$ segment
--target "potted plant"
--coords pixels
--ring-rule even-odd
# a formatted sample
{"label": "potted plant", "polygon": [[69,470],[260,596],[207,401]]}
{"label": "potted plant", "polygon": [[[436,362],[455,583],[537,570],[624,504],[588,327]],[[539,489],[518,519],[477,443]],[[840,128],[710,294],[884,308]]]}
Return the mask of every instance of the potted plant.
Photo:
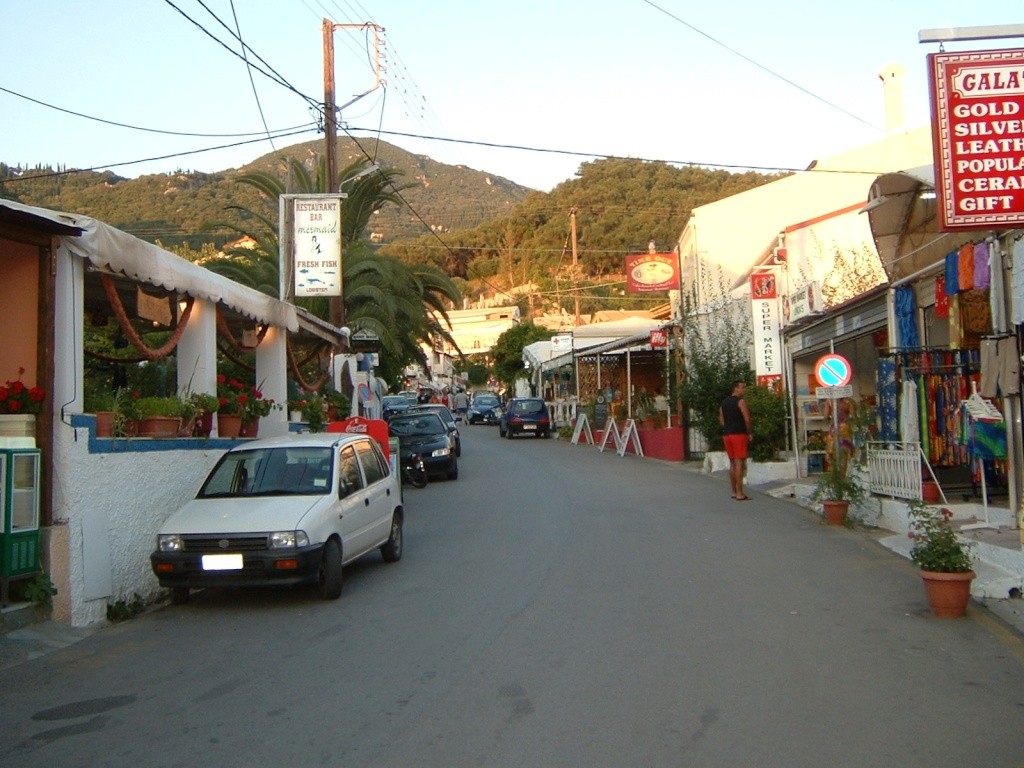
{"label": "potted plant", "polygon": [[245,385],[235,379],[228,379],[223,373],[217,376],[218,418],[218,436],[228,438],[237,438],[240,433],[249,398]]}
{"label": "potted plant", "polygon": [[975,576],[973,569],[973,544],[959,539],[951,524],[952,512],[946,508],[940,509],[918,500],[912,500],[908,504],[910,527],[908,534],[913,543],[910,555],[912,562],[920,568],[925,587],[927,600],[934,615],[943,618],[955,618],[965,615],[970,593],[971,583]]}
{"label": "potted plant", "polygon": [[656,409],[653,396],[644,388],[640,388],[642,389],[634,395],[633,401],[635,417],[643,422],[644,428],[651,429],[655,428]]}
{"label": "potted plant", "polygon": [[96,420],[95,425],[95,437],[110,438],[114,433],[114,423],[116,415],[116,402],[115,393],[108,391],[95,391],[87,394],[84,399],[84,412],[94,414]]}
{"label": "potted plant", "polygon": [[35,415],[41,412],[45,393],[39,386],[28,387],[20,380],[25,371],[24,367],[19,367],[17,379],[6,381],[0,388],[0,436],[35,437]]}
{"label": "potted plant", "polygon": [[310,432],[325,432],[326,418],[325,404],[323,399],[320,395],[313,393],[309,393],[302,402],[301,410],[303,419],[308,425]]}
{"label": "potted plant", "polygon": [[138,436],[160,438],[177,437],[184,412],[183,402],[176,396],[163,397],[151,396],[139,398],[135,404],[139,426]]}
{"label": "potted plant", "polygon": [[140,391],[122,389],[117,390],[114,400],[113,436],[118,437],[133,437],[138,435],[139,425],[137,404],[141,397]]}
{"label": "potted plant", "polygon": [[276,406],[275,400],[264,398],[262,391],[255,387],[249,390],[248,395],[242,415],[242,424],[240,436],[245,437],[258,437],[259,420],[269,414]]}
{"label": "potted plant", "polygon": [[212,430],[214,414],[219,410],[219,400],[217,396],[206,393],[192,393],[189,399],[194,412],[195,422],[195,434],[200,437],[208,438]]}
{"label": "potted plant", "polygon": [[327,411],[327,417],[328,421],[347,418],[350,410],[350,400],[345,394],[330,386],[326,386],[321,389],[320,394],[325,404]]}
{"label": "potted plant", "polygon": [[819,479],[811,499],[821,502],[826,521],[829,525],[840,525],[844,523],[851,504],[858,505],[866,498],[866,492],[862,485],[849,475],[849,461],[838,461],[833,458]]}

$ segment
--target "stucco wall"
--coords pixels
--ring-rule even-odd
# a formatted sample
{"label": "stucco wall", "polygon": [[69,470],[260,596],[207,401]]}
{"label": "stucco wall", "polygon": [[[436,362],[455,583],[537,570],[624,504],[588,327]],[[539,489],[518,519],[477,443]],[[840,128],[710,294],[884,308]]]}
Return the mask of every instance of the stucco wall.
{"label": "stucco wall", "polygon": [[[107,604],[122,599],[130,602],[137,593],[147,600],[157,595],[160,588],[150,569],[148,557],[154,547],[156,531],[165,518],[194,495],[201,482],[225,449],[217,442],[159,440],[95,440],[88,427],[59,425],[55,437],[54,518],[56,535],[47,536],[49,562],[67,561],[66,572],[54,573],[58,594],[54,600],[55,618],[79,626],[105,620]],[[83,417],[75,417],[75,423],[81,423]]]}

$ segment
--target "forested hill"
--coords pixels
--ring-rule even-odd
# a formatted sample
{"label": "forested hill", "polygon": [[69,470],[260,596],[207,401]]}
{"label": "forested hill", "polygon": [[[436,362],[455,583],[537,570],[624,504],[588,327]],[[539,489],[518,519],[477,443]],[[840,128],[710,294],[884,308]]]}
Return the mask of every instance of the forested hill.
{"label": "forested hill", "polygon": [[[240,174],[259,170],[283,175],[287,157],[299,158],[311,170],[323,153],[323,140],[294,145],[261,157],[244,167],[206,174],[184,170],[129,179],[110,172],[55,173],[55,167],[17,168],[0,163],[0,196],[36,206],[88,215],[149,241],[159,240],[168,245],[187,243],[194,248],[209,240],[219,246],[236,235],[225,230],[211,233],[205,229],[209,224],[233,219],[226,206],[256,207],[257,194],[251,187],[235,182]],[[501,177],[464,167],[443,164],[386,143],[361,141],[382,167],[401,170],[400,184],[410,186],[401,193],[417,215],[396,205],[386,205],[375,215],[371,226],[375,242],[386,242],[417,236],[426,230],[423,221],[438,232],[471,226],[508,213],[525,198],[529,190]],[[338,143],[338,169],[366,157],[350,138],[341,138]]]}
{"label": "forested hill", "polygon": [[575,178],[560,184],[549,193],[532,193],[510,213],[470,228],[426,236],[388,246],[385,250],[407,261],[433,263],[452,276],[483,283],[487,289],[508,289],[531,282],[555,290],[560,279],[563,289],[571,275],[570,211],[575,212],[580,278],[622,277],[625,255],[647,251],[650,241],[659,252],[672,251],[693,209],[780,178],[751,172],[739,174],[693,166],[680,168],[665,163],[628,159],[605,159],[582,164]]}

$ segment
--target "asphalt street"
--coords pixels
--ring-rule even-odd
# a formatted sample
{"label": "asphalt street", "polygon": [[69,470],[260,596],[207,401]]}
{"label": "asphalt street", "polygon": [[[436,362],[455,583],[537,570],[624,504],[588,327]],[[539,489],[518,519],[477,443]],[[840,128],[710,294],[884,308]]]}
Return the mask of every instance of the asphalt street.
{"label": "asphalt street", "polygon": [[548,440],[500,440],[494,427],[465,427],[459,480],[407,491],[406,553],[401,562],[386,565],[376,553],[348,568],[341,600],[321,602],[308,589],[198,592],[188,606],[165,607],[90,634],[73,644],[0,670],[0,764],[15,766],[176,766],[180,765],[495,766],[1024,766],[1024,643],[1019,635],[977,605],[963,621],[931,618],[916,570],[865,532],[824,526],[806,509],[763,495],[747,503],[730,500],[727,483],[665,463]]}

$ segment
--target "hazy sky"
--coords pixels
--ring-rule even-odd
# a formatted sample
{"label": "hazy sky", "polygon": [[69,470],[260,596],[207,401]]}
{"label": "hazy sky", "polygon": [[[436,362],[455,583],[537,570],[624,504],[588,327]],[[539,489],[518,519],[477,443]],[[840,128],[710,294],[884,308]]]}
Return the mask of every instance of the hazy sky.
{"label": "hazy sky", "polygon": [[[544,191],[573,176],[581,163],[593,158],[561,152],[625,156],[740,169],[805,168],[812,160],[883,137],[885,121],[879,72],[893,61],[905,67],[906,121],[910,128],[929,122],[925,57],[940,46],[917,42],[920,29],[1024,23],[1020,0],[863,0],[857,3],[816,0],[701,2],[678,0],[522,0],[500,3],[484,0],[129,0],[1,0],[5,64],[0,73],[0,160],[10,165],[46,164],[109,169],[125,177],[184,169],[215,171],[239,166],[271,151],[319,137],[310,103],[323,101],[323,17],[348,25],[370,21],[382,25],[387,85],[346,107],[341,118],[371,153],[376,129],[383,140],[434,159],[484,170]],[[371,36],[341,28],[335,34],[338,103],[373,87]],[[947,44],[946,50],[1024,47],[1024,39]],[[249,45],[248,60],[287,83],[287,87],[253,70],[253,86],[234,31]],[[268,141],[263,120],[271,131],[303,131]],[[60,110],[149,130],[113,126]],[[225,44],[217,43],[176,7]],[[196,152],[241,141],[242,146]],[[465,141],[518,147],[482,147]],[[165,135],[154,130],[207,135]]]}

